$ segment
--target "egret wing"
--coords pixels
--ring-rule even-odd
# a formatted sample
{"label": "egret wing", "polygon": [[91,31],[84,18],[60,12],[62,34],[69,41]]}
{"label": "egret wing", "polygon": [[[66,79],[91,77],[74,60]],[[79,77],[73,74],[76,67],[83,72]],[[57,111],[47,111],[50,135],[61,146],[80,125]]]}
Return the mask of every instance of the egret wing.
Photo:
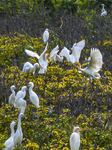
{"label": "egret wing", "polygon": [[71,49],[72,49],[72,54],[74,54],[77,61],[79,62],[79,57],[80,59],[81,52],[85,45],[85,40],[83,40],[79,42],[74,44]]}
{"label": "egret wing", "polygon": [[95,70],[93,71],[98,72],[102,66],[102,61],[103,63],[102,59],[102,55],[100,51],[101,50],[96,49],[92,48],[94,49],[91,49],[91,54],[90,55],[91,59],[89,64],[87,68],[90,69]]}
{"label": "egret wing", "polygon": [[50,56],[51,56],[55,53],[57,52],[58,54],[59,49],[58,51],[59,47],[58,45],[50,52]]}
{"label": "egret wing", "polygon": [[46,66],[45,54],[47,50],[48,42],[47,43],[45,49],[40,56],[38,61],[39,61],[40,66],[43,67],[44,67],[45,64]]}
{"label": "egret wing", "polygon": [[37,57],[35,58],[39,59],[39,55],[36,53],[32,51],[25,49],[25,51],[28,55],[32,57]]}
{"label": "egret wing", "polygon": [[61,56],[62,56],[66,57],[69,62],[70,60],[70,50],[69,50],[65,47],[61,50],[60,55]]}
{"label": "egret wing", "polygon": [[36,93],[34,92],[32,92],[32,94],[30,96],[32,102],[35,106],[39,105],[39,99]]}

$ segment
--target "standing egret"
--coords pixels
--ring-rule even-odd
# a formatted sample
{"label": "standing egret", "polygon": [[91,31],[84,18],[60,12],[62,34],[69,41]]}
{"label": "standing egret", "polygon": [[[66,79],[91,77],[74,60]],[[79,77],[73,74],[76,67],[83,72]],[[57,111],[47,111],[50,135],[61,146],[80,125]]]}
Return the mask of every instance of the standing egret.
{"label": "standing egret", "polygon": [[80,128],[79,127],[79,126],[76,127],[74,127],[73,132],[70,137],[70,146],[71,150],[78,150],[80,146],[80,135],[79,131],[83,130]]}
{"label": "standing egret", "polygon": [[91,51],[90,56],[91,58],[89,64],[86,68],[82,69],[81,66],[81,64],[77,62],[75,62],[76,66],[77,64],[79,68],[79,71],[85,72],[86,73],[93,77],[93,79],[100,79],[101,76],[100,75],[98,72],[102,66],[102,56],[101,52],[97,49],[96,48],[92,48]]}
{"label": "standing egret", "polygon": [[57,54],[59,51],[59,46],[57,45],[50,53],[50,58],[49,56],[50,61],[60,61],[60,63],[63,59],[64,58]]}
{"label": "standing egret", "polygon": [[26,62],[23,67],[22,73],[23,72],[29,72],[34,74],[37,66],[38,69],[39,68],[39,64],[37,63],[36,62],[33,66],[30,62]]}
{"label": "standing egret", "polygon": [[9,97],[9,102],[8,100],[9,104],[10,105],[14,105],[15,99],[15,90],[14,92],[15,88],[15,85],[12,85],[11,88],[12,93]]}
{"label": "standing egret", "polygon": [[17,92],[15,99],[14,107],[20,109],[18,110],[22,113],[24,113],[26,106],[26,102],[23,98],[26,96],[26,92],[27,88],[26,86],[23,86],[20,91]]}
{"label": "standing egret", "polygon": [[23,136],[21,125],[21,117],[25,116],[24,115],[23,113],[20,113],[18,117],[18,124],[17,129],[14,135],[14,146],[18,145],[17,144],[21,145],[22,140]]}
{"label": "standing egret", "polygon": [[49,29],[46,29],[43,34],[43,40],[45,44],[48,40],[49,38]]}
{"label": "standing egret", "polygon": [[60,53],[60,56],[65,56],[67,58],[68,62],[72,63],[79,62],[79,60],[81,52],[85,45],[85,40],[83,40],[79,42],[74,44],[71,49],[72,51],[71,55],[70,53],[70,49],[69,51],[65,46]]}
{"label": "standing egret", "polygon": [[24,114],[26,108],[26,104],[27,104],[25,100],[23,98],[19,98],[16,102],[14,106],[16,107],[14,108],[18,108],[20,113],[23,113]]}
{"label": "standing egret", "polygon": [[107,12],[104,8],[105,5],[104,4],[100,4],[102,5],[101,16],[106,16],[107,14]]}
{"label": "standing egret", "polygon": [[32,57],[36,57],[38,60],[40,67],[40,69],[38,73],[41,74],[45,73],[47,70],[48,63],[49,53],[46,53],[48,44],[47,42],[45,49],[40,56],[36,53],[29,50],[25,49],[25,51],[28,55]]}
{"label": "standing egret", "polygon": [[16,124],[17,123],[13,121],[10,125],[11,131],[11,137],[7,140],[6,140],[4,144],[7,148],[2,149],[5,150],[13,150],[14,146],[14,127]]}
{"label": "standing egret", "polygon": [[33,82],[29,82],[28,87],[29,85],[29,93],[31,102],[37,107],[38,110],[39,107],[39,99],[36,93],[32,90],[34,86]]}
{"label": "standing egret", "polygon": [[27,88],[26,86],[23,86],[20,91],[18,91],[15,97],[15,104],[16,102],[19,98],[24,98],[26,96],[26,92]]}

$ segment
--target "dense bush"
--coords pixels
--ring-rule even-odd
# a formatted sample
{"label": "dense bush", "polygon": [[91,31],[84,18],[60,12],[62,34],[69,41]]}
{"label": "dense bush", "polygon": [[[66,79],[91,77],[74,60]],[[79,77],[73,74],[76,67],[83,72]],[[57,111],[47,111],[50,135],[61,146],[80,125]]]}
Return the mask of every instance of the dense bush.
{"label": "dense bush", "polygon": [[[36,149],[45,150],[70,150],[69,142],[69,138],[72,132],[74,126],[78,125],[84,129],[81,133],[81,143],[80,150],[108,150],[112,148],[112,133],[111,135],[112,126],[108,130],[104,130],[104,123],[107,117],[112,114],[112,42],[111,38],[112,32],[112,27],[111,23],[112,17],[112,4],[111,0],[102,1],[104,0],[81,0],[76,3],[72,0],[64,1],[65,0],[34,1],[30,0],[16,1],[11,0],[7,1],[2,0],[0,3],[1,16],[0,25],[0,97],[0,149],[4,148],[4,142],[10,137],[10,122],[19,120],[18,119],[19,110],[9,106],[8,101],[11,92],[9,87],[14,84],[16,87],[16,92],[21,89],[21,87],[25,85],[27,86],[29,82],[33,82],[35,86],[34,90],[40,98],[40,106],[37,111],[36,107],[30,103],[28,91],[25,98],[27,105],[24,118],[22,118],[22,126],[23,134],[22,147],[16,147],[15,150],[31,150]],[[86,40],[86,44],[82,52],[80,60],[83,68],[89,64],[84,59],[89,57],[91,47],[99,48],[103,56],[103,65],[100,71],[101,76],[101,80],[90,80],[88,75],[84,73],[80,74],[79,75],[77,67],[73,64],[69,64],[65,58],[62,63],[58,62],[49,62],[48,68],[46,73],[39,76],[37,68],[35,75],[24,73],[22,73],[22,69],[25,62],[28,61],[34,64],[38,59],[29,57],[25,52],[25,49],[29,49],[36,52],[40,55],[44,49],[45,45],[42,40],[42,35],[45,28],[50,28],[50,35],[48,49],[49,53],[58,43],[60,50],[65,46],[70,49],[74,43],[84,39]],[[104,3],[108,14],[106,17],[100,17],[102,3]],[[62,28],[58,28],[58,21],[61,16],[63,20],[63,24]],[[50,114],[50,106],[53,106],[53,112]],[[17,126],[16,124],[15,129],[16,131]],[[76,10],[80,8],[80,11]]]}
{"label": "dense bush", "polygon": [[[29,100],[29,95],[27,94],[25,99],[27,102],[27,108],[26,106],[25,116],[22,120],[22,126],[24,137],[22,144],[23,145],[21,149],[61,149],[69,150],[69,139],[72,129],[74,125],[79,125],[84,129],[81,134],[81,149],[106,149],[111,147],[111,143],[112,139],[111,132],[104,131],[104,123],[112,106],[111,98],[112,94],[112,76],[111,72],[107,71],[103,64],[103,70],[101,70],[102,78],[99,80],[88,80],[89,75],[83,74],[79,74],[76,66],[69,64],[65,59],[62,64],[58,62],[50,63],[48,66],[47,72],[43,75],[39,75],[37,68],[35,75],[24,73],[21,71],[24,63],[29,59],[30,62],[35,63],[37,60],[33,58],[29,58],[24,51],[25,48],[30,48],[38,53],[42,52],[44,48],[41,38],[32,38],[27,35],[21,35],[17,33],[14,37],[9,38],[8,36],[1,36],[1,43],[0,47],[1,51],[0,56],[2,59],[1,64],[3,69],[2,69],[0,77],[1,79],[1,103],[0,114],[1,124],[0,128],[1,134],[1,148],[2,148],[4,141],[9,137],[10,133],[9,127],[12,120],[16,121],[18,114],[18,110],[11,107],[7,104],[10,93],[10,87],[13,83],[17,87],[16,92],[23,86],[28,84],[30,81],[34,82],[35,87],[34,90],[38,95],[40,99],[40,107],[37,111],[34,105],[33,106]],[[49,108],[51,105],[53,108],[53,113],[49,114]],[[111,41],[105,41],[104,46],[109,45]],[[85,56],[87,50],[84,48],[83,52]],[[88,64],[84,63],[83,67]],[[54,39],[55,43],[58,41]],[[48,51],[50,52],[49,46]]]}

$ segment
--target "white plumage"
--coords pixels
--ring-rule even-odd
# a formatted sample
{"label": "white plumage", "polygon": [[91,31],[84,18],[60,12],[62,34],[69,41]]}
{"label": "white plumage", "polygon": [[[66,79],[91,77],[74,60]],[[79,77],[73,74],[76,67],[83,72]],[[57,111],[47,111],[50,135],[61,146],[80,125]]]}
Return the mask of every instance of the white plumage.
{"label": "white plumage", "polygon": [[14,146],[14,127],[16,124],[17,123],[13,121],[10,125],[11,131],[11,137],[7,140],[6,140],[4,144],[7,148],[3,148],[3,150],[13,150]]}
{"label": "white plumage", "polygon": [[89,65],[85,68],[83,69],[81,68],[81,64],[77,62],[75,64],[79,66],[79,70],[88,74],[94,78],[95,80],[95,78],[98,79],[100,78],[100,74],[98,72],[102,66],[102,61],[103,63],[102,59],[102,55],[100,51],[98,49],[94,48],[92,49],[91,50],[90,57],[91,57]]}
{"label": "white plumage", "polygon": [[63,56],[67,58],[68,62],[72,63],[79,62],[79,60],[81,52],[85,45],[85,40],[83,40],[79,42],[74,44],[71,49],[72,51],[71,55],[70,53],[70,49],[69,51],[66,47],[63,48],[60,54],[60,56]]}
{"label": "white plumage", "polygon": [[38,69],[39,68],[39,64],[37,63],[36,62],[33,66],[30,62],[26,62],[23,67],[22,73],[23,72],[29,72],[34,74],[37,66]]}
{"label": "white plumage", "polygon": [[27,87],[25,86],[23,86],[20,91],[17,92],[15,99],[14,107],[20,109],[18,110],[22,113],[24,113],[26,106],[26,100],[25,102],[24,98],[26,95],[26,91]]}
{"label": "white plumage", "polygon": [[27,88],[26,86],[23,86],[20,91],[17,92],[15,99],[15,104],[16,102],[19,98],[24,98],[26,96],[26,92]]}
{"label": "white plumage", "polygon": [[47,52],[46,54],[48,44],[47,42],[45,49],[40,56],[36,53],[29,50],[24,49],[26,50],[25,51],[28,55],[32,57],[36,57],[38,60],[40,67],[40,69],[38,73],[41,74],[45,73],[47,71],[48,61],[49,54]]}
{"label": "white plumage", "polygon": [[39,108],[39,99],[37,95],[33,90],[34,85],[33,82],[29,82],[28,87],[29,85],[29,93],[31,102],[38,108]]}
{"label": "white plumage", "polygon": [[102,4],[101,16],[106,16],[107,14],[107,12],[104,8],[104,6],[106,5]]}
{"label": "white plumage", "polygon": [[78,127],[74,127],[73,133],[71,134],[70,139],[70,146],[71,150],[78,150],[80,146],[80,135],[79,131],[83,130]]}
{"label": "white plumage", "polygon": [[23,113],[24,114],[26,108],[26,104],[27,104],[25,100],[23,98],[19,98],[16,102],[14,106],[16,107],[14,108],[18,108],[20,113]]}
{"label": "white plumage", "polygon": [[50,58],[49,56],[50,61],[60,61],[60,63],[63,59],[64,58],[57,54],[59,51],[59,46],[57,45],[50,53]]}
{"label": "white plumage", "polygon": [[10,105],[14,105],[15,99],[15,90],[14,92],[15,88],[15,85],[12,85],[11,88],[12,93],[9,97],[9,102],[8,100],[9,104]]}
{"label": "white plumage", "polygon": [[21,124],[21,117],[25,116],[24,115],[23,113],[20,113],[18,117],[18,124],[17,129],[14,135],[14,146],[18,145],[17,144],[21,145],[22,140],[23,136]]}
{"label": "white plumage", "polygon": [[49,29],[46,29],[43,34],[43,40],[45,44],[48,40],[49,38]]}

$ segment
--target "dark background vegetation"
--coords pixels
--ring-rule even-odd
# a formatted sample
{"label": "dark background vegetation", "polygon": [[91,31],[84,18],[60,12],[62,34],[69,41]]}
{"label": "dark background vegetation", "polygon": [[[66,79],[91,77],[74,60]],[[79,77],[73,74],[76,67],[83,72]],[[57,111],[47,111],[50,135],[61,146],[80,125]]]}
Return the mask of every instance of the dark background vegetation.
{"label": "dark background vegetation", "polygon": [[[69,126],[71,126],[70,129],[75,125],[79,124],[81,126],[86,120],[88,124],[85,125],[84,128],[89,127],[92,131],[96,126],[96,130],[90,135],[86,135],[86,130],[83,134],[82,144],[81,149],[85,149],[87,146],[89,150],[91,147],[99,149],[111,149],[111,138],[110,134],[105,138],[103,128],[100,134],[98,129],[101,129],[106,118],[111,114],[112,106],[112,0],[81,0],[77,3],[73,0],[24,0],[19,1],[17,0],[0,0],[0,31],[1,39],[7,35],[11,39],[10,44],[19,45],[20,51],[16,49],[12,52],[13,56],[8,55],[0,48],[0,53],[4,53],[1,58],[0,71],[1,76],[0,81],[0,97],[1,115],[4,108],[5,110],[4,114],[8,115],[9,109],[7,108],[8,98],[10,94],[10,87],[12,84],[16,84],[17,90],[22,86],[32,80],[35,84],[39,84],[42,77],[41,85],[36,87],[35,91],[40,97],[41,104],[45,106],[46,110],[44,113],[42,106],[39,113],[41,122],[37,122],[41,124],[38,128],[40,133],[37,132],[41,138],[45,137],[46,142],[36,136],[33,141],[29,136],[29,134],[35,135],[33,131],[33,127],[31,127],[33,133],[26,134],[27,139],[32,140],[28,143],[34,142],[38,143],[41,149],[50,149],[50,144],[52,145],[56,142],[48,142],[55,136],[50,134],[50,130],[48,131],[41,130],[46,127],[42,123],[46,125],[48,121],[44,122],[44,118],[52,118],[49,125],[52,125],[55,121],[55,125],[59,124],[60,129],[63,125],[62,132],[64,129],[69,131]],[[44,46],[42,39],[42,34],[46,28],[50,29],[49,47],[48,49],[49,53],[58,43],[60,50],[65,46],[70,49],[74,43],[84,39],[86,40],[86,44],[82,52],[80,60],[81,64],[85,63],[85,58],[89,57],[91,47],[99,48],[103,56],[103,61],[104,63],[100,72],[102,78],[98,81],[87,81],[88,76],[79,74],[75,68],[64,60],[63,63],[56,62],[55,64],[51,63],[49,64],[47,73],[41,76],[36,73],[34,77],[31,75],[27,76],[22,74],[21,72],[23,65],[29,58],[25,53],[24,50],[28,45],[34,46],[39,54],[44,50],[39,46],[35,47],[35,41],[38,40],[40,45]],[[57,149],[69,148],[68,140],[71,133],[67,132],[65,136],[69,137],[62,143],[67,143],[67,145],[63,145],[61,148],[57,148],[59,144],[53,147]],[[107,11],[108,15],[104,17],[100,17],[101,11],[101,3],[105,4],[105,8]],[[54,116],[45,115],[47,114],[47,108],[53,104]],[[8,129],[4,126],[5,120],[1,124],[2,134],[8,133],[3,131]],[[63,25],[60,29],[58,24],[61,16],[63,20]],[[92,142],[86,139],[87,144],[83,143],[86,136],[91,138]],[[1,40],[1,45],[5,45],[5,40]],[[49,136],[43,135],[42,132],[46,132]],[[28,115],[34,120],[32,113]],[[63,122],[65,122],[70,125],[64,126]],[[14,38],[16,36],[19,38],[16,42]],[[62,88],[58,88],[60,83],[62,83]],[[100,141],[104,137],[104,144]],[[64,114],[63,109],[68,109]],[[24,139],[23,146],[27,143]],[[107,147],[106,141],[110,140]],[[10,116],[14,113],[11,110]],[[0,117],[4,120],[4,115]],[[58,134],[62,131],[57,130]],[[48,146],[48,147],[43,144],[45,142]],[[42,110],[44,115],[40,114]],[[88,122],[86,116],[90,119]],[[4,141],[7,137],[1,139]],[[25,111],[29,113],[29,109]],[[25,44],[24,40],[28,41]],[[97,134],[97,139],[94,138]],[[54,85],[51,86],[52,81]],[[24,148],[28,149],[26,145]],[[99,134],[101,135],[101,139],[100,139]],[[93,122],[92,126],[90,122]],[[63,135],[59,135],[60,138]],[[65,117],[64,119],[61,115]],[[8,124],[10,124],[9,120]]]}

